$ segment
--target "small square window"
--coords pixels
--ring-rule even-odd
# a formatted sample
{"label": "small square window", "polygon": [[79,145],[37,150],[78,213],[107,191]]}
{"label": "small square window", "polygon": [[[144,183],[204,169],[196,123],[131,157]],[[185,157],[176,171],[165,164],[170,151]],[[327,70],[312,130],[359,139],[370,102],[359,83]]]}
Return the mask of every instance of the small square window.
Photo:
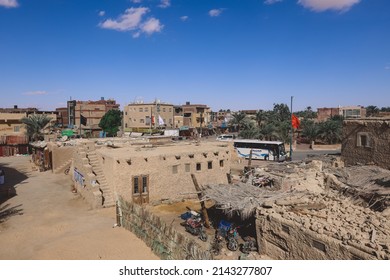
{"label": "small square window", "polygon": [[224,160],[220,160],[219,165],[220,163],[220,167],[224,167]]}
{"label": "small square window", "polygon": [[371,143],[369,134],[367,133],[358,133],[357,136],[357,146],[362,147],[371,147]]}
{"label": "small square window", "polygon": [[212,161],[209,161],[208,164],[208,169],[212,169],[213,168],[212,165]]}
{"label": "small square window", "polygon": [[191,172],[191,164],[185,164],[185,171],[187,172]]}
{"label": "small square window", "polygon": [[201,171],[201,163],[197,163],[196,165],[196,169],[197,171]]}
{"label": "small square window", "polygon": [[172,172],[173,174],[177,174],[178,172],[178,165],[174,165],[173,167],[172,165]]}

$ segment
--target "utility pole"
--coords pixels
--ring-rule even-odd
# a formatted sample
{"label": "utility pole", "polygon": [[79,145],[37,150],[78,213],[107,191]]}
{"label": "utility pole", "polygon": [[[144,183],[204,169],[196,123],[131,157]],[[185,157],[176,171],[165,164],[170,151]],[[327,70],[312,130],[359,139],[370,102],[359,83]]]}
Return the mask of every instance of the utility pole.
{"label": "utility pole", "polygon": [[79,133],[81,138],[81,129],[82,115],[82,103],[80,103],[80,123],[79,127],[80,125],[79,130],[80,132]]}
{"label": "utility pole", "polygon": [[292,147],[293,141],[293,128],[292,124],[293,112],[293,96],[291,96],[291,104],[290,108],[291,112],[290,127],[291,132],[290,135],[291,133],[290,142],[290,159],[292,162],[292,155],[293,151]]}

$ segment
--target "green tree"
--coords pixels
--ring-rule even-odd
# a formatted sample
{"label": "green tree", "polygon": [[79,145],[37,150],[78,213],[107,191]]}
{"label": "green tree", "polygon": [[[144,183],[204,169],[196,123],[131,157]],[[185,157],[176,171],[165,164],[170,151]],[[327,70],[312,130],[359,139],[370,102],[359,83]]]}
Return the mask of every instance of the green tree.
{"label": "green tree", "polygon": [[282,122],[282,121],[286,121],[290,120],[291,116],[289,107],[285,104],[281,103],[282,104],[274,104],[273,113],[276,122],[277,121]]}
{"label": "green tree", "polygon": [[302,132],[302,136],[307,138],[310,143],[310,148],[312,148],[312,142],[314,142],[318,137],[320,133],[320,128],[318,124],[316,124],[313,120],[305,119],[302,122],[302,128],[303,126]]}
{"label": "green tree", "polygon": [[99,123],[99,127],[103,129],[103,131],[107,133],[108,136],[116,136],[117,131],[118,132],[122,122],[122,114],[121,110],[111,109],[103,116]]}
{"label": "green tree", "polygon": [[313,111],[311,106],[309,106],[303,111],[294,112],[295,115],[301,118],[306,119],[313,119],[317,118],[317,113]]}
{"label": "green tree", "polygon": [[26,133],[30,140],[34,141],[43,140],[43,130],[46,126],[46,125],[50,123],[51,119],[51,118],[44,114],[32,114],[27,117],[23,117],[21,120],[22,123],[26,125]]}
{"label": "green tree", "polygon": [[248,119],[246,119],[246,120],[242,122],[241,127],[242,129],[240,133],[239,134],[240,137],[247,139],[257,139],[259,136],[259,131],[257,127],[255,126],[254,122]]}
{"label": "green tree", "polygon": [[244,112],[240,111],[232,114],[232,119],[230,121],[230,125],[237,127],[237,131],[240,132],[240,130],[243,124],[249,120],[247,120],[247,116]]}
{"label": "green tree", "polygon": [[277,132],[277,128],[274,123],[267,123],[260,128],[259,133],[259,138],[261,138],[263,140],[269,141],[275,139],[279,137],[278,133]]}
{"label": "green tree", "polygon": [[320,123],[319,134],[319,138],[320,138],[328,144],[333,144],[340,143],[342,138],[342,117],[340,118],[335,116],[328,120],[324,122]]}
{"label": "green tree", "polygon": [[262,127],[267,118],[267,114],[266,112],[262,110],[258,110],[256,113],[255,119],[256,119],[257,125],[260,129]]}

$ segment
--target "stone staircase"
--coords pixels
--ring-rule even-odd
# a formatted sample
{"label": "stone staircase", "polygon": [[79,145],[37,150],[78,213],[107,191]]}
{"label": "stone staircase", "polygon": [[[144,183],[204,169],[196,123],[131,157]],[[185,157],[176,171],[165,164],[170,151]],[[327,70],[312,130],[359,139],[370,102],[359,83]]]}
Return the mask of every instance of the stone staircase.
{"label": "stone staircase", "polygon": [[70,167],[72,163],[72,159],[71,159],[67,161],[60,166],[53,170],[53,173],[56,174],[64,173],[65,170]]}
{"label": "stone staircase", "polygon": [[111,190],[104,175],[103,170],[97,156],[95,151],[89,151],[86,155],[88,159],[89,163],[92,167],[92,171],[95,176],[98,187],[102,194],[103,200],[103,207],[112,207],[116,205],[116,203]]}

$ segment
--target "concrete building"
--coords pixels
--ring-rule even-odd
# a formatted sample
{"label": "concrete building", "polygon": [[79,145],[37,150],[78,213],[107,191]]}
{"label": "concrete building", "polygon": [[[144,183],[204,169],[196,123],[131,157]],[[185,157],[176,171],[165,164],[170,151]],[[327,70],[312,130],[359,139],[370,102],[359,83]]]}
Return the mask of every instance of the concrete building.
{"label": "concrete building", "polygon": [[19,108],[15,104],[14,108],[0,108],[0,156],[12,156],[18,154],[28,154],[29,150],[28,146],[29,140],[26,134],[26,129],[25,125],[21,121],[21,119],[30,115],[35,114],[45,114],[52,119],[47,127],[46,133],[50,132],[49,128],[54,125],[57,121],[57,116],[56,112],[48,111],[41,111],[35,108]]}
{"label": "concrete building", "polygon": [[35,108],[19,108],[15,104],[14,108],[0,108],[0,136],[10,136],[25,135],[26,131],[25,126],[21,121],[22,117],[27,117],[32,114],[45,114],[51,118],[50,124],[48,126],[54,125],[57,121],[57,113],[52,111],[42,111]]}
{"label": "concrete building", "polygon": [[374,164],[386,169],[390,169],[390,118],[364,118],[366,119],[350,120],[345,120],[343,124],[343,135],[341,155],[346,165],[367,164]]}
{"label": "concrete building", "polygon": [[67,128],[69,124],[68,108],[66,107],[62,107],[60,108],[56,108],[55,110],[57,113],[57,122],[59,126],[63,128]]}
{"label": "concrete building", "polygon": [[210,122],[210,114],[211,112],[210,107],[206,106],[208,105],[198,104],[191,104],[190,102],[186,102],[186,104],[182,105],[183,119],[183,125],[191,128],[195,128],[199,129],[207,127]]}
{"label": "concrete building", "polygon": [[221,110],[217,112],[211,112],[210,115],[210,120],[212,124],[213,128],[217,128],[226,129],[228,128],[228,125],[232,118],[232,112],[229,110]]}
{"label": "concrete building", "polygon": [[343,119],[349,119],[353,118],[354,119],[359,118],[366,117],[366,110],[364,107],[360,106],[344,106],[346,107],[328,108],[318,108],[317,111],[317,120],[321,122],[321,121],[325,121],[334,116],[341,116],[345,118]]}
{"label": "concrete building", "polygon": [[[89,134],[93,136],[98,137],[100,132],[102,131],[98,125],[101,119],[109,110],[114,109],[119,110],[119,104],[117,104],[115,100],[111,99],[106,100],[102,97],[101,100],[95,101],[80,101],[72,100],[67,102],[67,106],[68,128],[75,128],[83,134]],[[86,125],[81,124],[80,119],[81,114],[86,120]]]}
{"label": "concrete building", "polygon": [[155,128],[174,128],[174,108],[172,104],[168,104],[155,101],[156,102],[146,103],[141,102],[128,104],[129,105],[124,106],[123,120],[124,130],[126,132],[147,132]]}

